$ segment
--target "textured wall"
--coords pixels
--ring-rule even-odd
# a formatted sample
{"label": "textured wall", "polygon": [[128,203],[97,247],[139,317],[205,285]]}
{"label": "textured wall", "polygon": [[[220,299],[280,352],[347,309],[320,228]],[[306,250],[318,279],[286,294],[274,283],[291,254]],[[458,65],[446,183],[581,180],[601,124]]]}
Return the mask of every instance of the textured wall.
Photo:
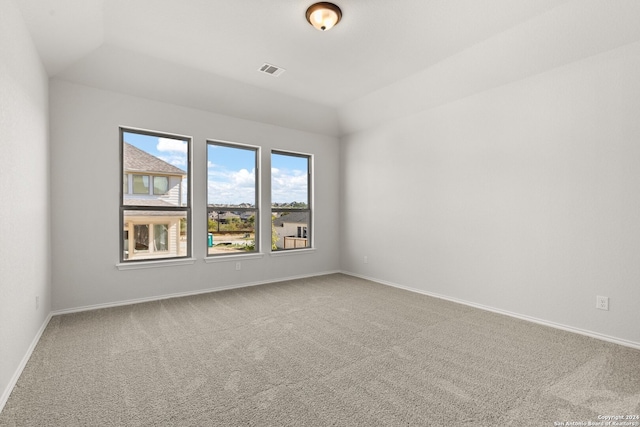
{"label": "textured wall", "polygon": [[[289,277],[309,275],[339,269],[337,220],[339,187],[337,168],[339,151],[337,138],[248,121],[56,80],[51,81],[52,209],[53,310],[61,310],[180,293],[234,286]],[[229,141],[262,147],[262,200],[263,242],[269,242],[270,149],[279,149],[313,154],[315,165],[315,252],[286,256],[272,256],[267,253],[260,259],[236,259],[211,263],[204,262],[207,235],[205,201],[207,172],[206,139]],[[119,126],[134,127],[193,137],[193,196],[194,264],[150,269],[121,271],[117,269],[119,245]],[[235,261],[242,261],[241,271],[235,271]]]}
{"label": "textured wall", "polygon": [[[19,12],[12,0],[0,0],[0,110],[0,325],[0,409],[8,395],[8,388],[22,360],[50,311],[50,281],[49,172],[47,77]],[[39,296],[39,308],[36,309],[35,297]]]}
{"label": "textured wall", "polygon": [[[379,123],[344,138],[341,154],[343,192],[341,199],[343,269],[360,275],[630,341],[640,345],[640,311],[636,308],[640,297],[640,143],[640,80],[636,77],[640,64],[640,43],[634,43],[541,74],[401,118]],[[610,311],[595,310],[596,294],[610,297]]]}

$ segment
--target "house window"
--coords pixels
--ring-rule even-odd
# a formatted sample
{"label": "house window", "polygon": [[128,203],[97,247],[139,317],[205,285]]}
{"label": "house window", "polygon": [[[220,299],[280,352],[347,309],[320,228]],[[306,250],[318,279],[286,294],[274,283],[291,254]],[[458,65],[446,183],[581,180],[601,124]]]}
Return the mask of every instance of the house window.
{"label": "house window", "polygon": [[120,257],[121,262],[178,258],[191,256],[190,231],[191,213],[190,190],[190,139],[184,137],[152,132],[120,128],[122,190],[120,210],[121,231],[122,230]]}
{"label": "house window", "polygon": [[145,251],[145,252],[149,250],[149,224],[134,224],[134,243],[133,247],[135,252]]}
{"label": "house window", "polygon": [[207,149],[208,167],[207,222],[207,255],[212,256],[220,256],[237,254],[252,253],[259,251],[258,164],[259,151],[257,147],[213,141],[208,141]]}
{"label": "house window", "polygon": [[158,252],[164,251],[168,251],[169,247],[168,243],[169,241],[169,224],[154,224],[153,229],[153,234],[154,250]]}
{"label": "house window", "polygon": [[153,194],[156,195],[166,195],[169,189],[169,178],[164,176],[154,176],[153,179]]}
{"label": "house window", "polygon": [[143,175],[133,175],[133,194],[149,194],[149,176]]}
{"label": "house window", "polygon": [[310,185],[311,181],[311,156],[307,155],[277,151],[273,151],[271,155],[271,186],[272,250],[276,251],[307,248],[311,247],[311,220],[312,214]]}

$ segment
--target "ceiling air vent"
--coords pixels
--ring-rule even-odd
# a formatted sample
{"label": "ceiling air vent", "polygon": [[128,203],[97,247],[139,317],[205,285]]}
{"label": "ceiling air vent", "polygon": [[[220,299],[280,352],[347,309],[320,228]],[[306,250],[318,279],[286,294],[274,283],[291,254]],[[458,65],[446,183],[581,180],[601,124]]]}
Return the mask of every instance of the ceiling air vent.
{"label": "ceiling air vent", "polygon": [[285,69],[271,64],[265,63],[259,68],[260,72],[268,74],[273,76],[276,77],[280,75],[285,71],[287,71]]}

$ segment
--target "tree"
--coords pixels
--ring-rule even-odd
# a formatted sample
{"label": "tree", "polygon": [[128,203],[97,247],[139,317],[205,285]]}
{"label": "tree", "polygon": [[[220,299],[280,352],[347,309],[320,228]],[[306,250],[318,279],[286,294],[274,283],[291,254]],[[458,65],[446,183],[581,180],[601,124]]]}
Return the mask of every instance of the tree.
{"label": "tree", "polygon": [[276,229],[273,222],[276,218],[276,216],[272,215],[272,224],[271,231],[272,229],[271,238],[271,249],[274,250],[278,250],[277,246],[278,236]]}
{"label": "tree", "polygon": [[227,226],[228,226],[227,230],[229,231],[233,231],[238,230],[240,223],[240,219],[238,218],[232,217],[234,218],[228,218],[227,221]]}

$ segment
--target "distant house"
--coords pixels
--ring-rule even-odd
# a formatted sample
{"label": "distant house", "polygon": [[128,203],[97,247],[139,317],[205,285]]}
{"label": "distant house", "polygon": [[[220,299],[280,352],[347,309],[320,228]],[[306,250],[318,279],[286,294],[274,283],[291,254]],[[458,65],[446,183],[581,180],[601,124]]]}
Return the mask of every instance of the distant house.
{"label": "distant house", "polygon": [[[186,176],[186,172],[136,147],[124,142],[124,170],[123,183],[124,205],[157,207],[166,206],[180,206],[183,197],[182,182]],[[180,226],[180,221],[185,218],[176,212],[152,210],[146,211],[125,211],[124,220],[124,259],[148,259],[172,256],[186,255],[186,245],[181,245]]]}
{"label": "distant house", "polygon": [[280,249],[288,249],[308,247],[308,226],[309,214],[305,212],[291,212],[289,213],[285,213],[274,219],[273,224],[275,230],[278,236],[276,247]]}
{"label": "distant house", "polygon": [[221,224],[226,224],[231,222],[232,220],[241,218],[241,216],[232,212],[224,211],[211,211],[209,214],[209,218],[219,222]]}

